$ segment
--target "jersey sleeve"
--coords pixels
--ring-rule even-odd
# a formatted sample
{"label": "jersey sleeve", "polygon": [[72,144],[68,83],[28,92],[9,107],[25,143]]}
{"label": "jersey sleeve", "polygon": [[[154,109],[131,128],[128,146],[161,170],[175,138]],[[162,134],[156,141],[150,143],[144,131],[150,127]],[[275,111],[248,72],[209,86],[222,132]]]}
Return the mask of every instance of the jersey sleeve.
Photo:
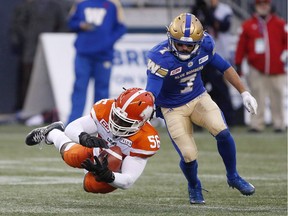
{"label": "jersey sleeve", "polygon": [[156,99],[159,94],[161,90],[163,83],[163,79],[157,76],[152,74],[148,74],[147,81],[145,89],[153,94]]}
{"label": "jersey sleeve", "polygon": [[169,69],[169,64],[168,66],[169,61],[170,60],[165,57],[165,54],[168,50],[160,44],[156,46],[147,54],[148,59],[147,68],[147,79],[146,90],[152,92],[152,93],[156,98],[160,92],[161,88],[163,84],[163,80],[167,75],[169,72],[168,67]]}
{"label": "jersey sleeve", "polygon": [[74,3],[74,4],[71,9],[69,15],[68,22],[68,26],[72,31],[77,32],[81,31],[80,24],[81,21],[84,21],[81,15],[81,9],[80,11],[81,5],[81,3]]}
{"label": "jersey sleeve", "polygon": [[113,99],[102,99],[94,104],[90,112],[90,114],[94,121],[100,120],[101,119],[105,119],[108,123],[108,120],[109,116],[113,101]]}
{"label": "jersey sleeve", "polygon": [[166,61],[165,63],[165,58],[162,58],[164,57],[159,55],[161,55],[160,51],[159,53],[149,52],[147,56],[148,58],[147,69],[147,73],[149,74],[153,74],[161,78],[164,78],[168,73],[168,66]]}
{"label": "jersey sleeve", "polygon": [[219,54],[215,53],[212,59],[209,64],[216,68],[218,70],[223,74],[231,65],[228,61],[222,58]]}
{"label": "jersey sleeve", "polygon": [[121,173],[118,172],[114,172],[115,178],[115,180],[111,183],[109,184],[117,188],[126,189],[130,188],[142,174],[144,170],[148,160],[143,158],[127,156],[123,161],[121,169]]}
{"label": "jersey sleeve", "polygon": [[130,156],[138,157],[143,158],[148,158],[154,155],[160,148],[160,138],[156,130],[148,123],[147,123],[142,127],[141,132],[136,135],[133,139],[133,143],[131,147],[130,154]]}

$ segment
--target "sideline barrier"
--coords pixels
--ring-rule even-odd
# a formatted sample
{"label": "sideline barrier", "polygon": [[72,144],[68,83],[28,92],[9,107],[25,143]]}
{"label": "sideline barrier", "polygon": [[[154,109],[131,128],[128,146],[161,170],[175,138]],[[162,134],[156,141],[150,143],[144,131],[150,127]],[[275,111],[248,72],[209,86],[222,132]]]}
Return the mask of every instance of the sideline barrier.
{"label": "sideline barrier", "polygon": [[[24,108],[21,114],[21,118],[27,118],[51,109],[56,108],[61,121],[66,122],[70,113],[71,105],[71,96],[75,77],[74,74],[74,61],[75,51],[73,45],[76,35],[72,33],[43,33],[40,38],[35,57],[35,62]],[[154,34],[127,34],[115,44],[115,49],[114,66],[112,71],[110,89],[110,97],[115,97],[119,95],[123,87],[127,88],[135,86],[145,88],[146,80],[146,52],[162,40],[166,39],[166,35]],[[88,114],[93,104],[93,81],[91,80],[89,84],[86,104],[84,114]]]}

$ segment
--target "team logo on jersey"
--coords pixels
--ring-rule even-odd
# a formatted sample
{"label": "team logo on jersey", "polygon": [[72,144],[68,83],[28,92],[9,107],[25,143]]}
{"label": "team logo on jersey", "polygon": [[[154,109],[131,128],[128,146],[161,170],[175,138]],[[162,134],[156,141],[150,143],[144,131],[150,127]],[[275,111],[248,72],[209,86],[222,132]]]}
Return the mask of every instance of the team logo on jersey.
{"label": "team logo on jersey", "polygon": [[151,72],[151,73],[155,74],[157,71],[158,70],[160,69],[160,65],[158,65],[153,61],[150,59],[148,61],[147,67]]}
{"label": "team logo on jersey", "polygon": [[106,131],[106,132],[110,132],[108,124],[103,118],[102,120],[101,118],[100,123]]}
{"label": "team logo on jersey", "polygon": [[207,56],[209,55],[207,55],[203,57],[198,60],[199,64],[201,64],[207,61],[209,57]]}
{"label": "team logo on jersey", "polygon": [[181,72],[182,71],[182,67],[179,67],[179,68],[172,70],[170,74],[172,76],[177,74]]}
{"label": "team logo on jersey", "polygon": [[191,60],[188,64],[188,67],[192,67],[193,66],[193,62]]}

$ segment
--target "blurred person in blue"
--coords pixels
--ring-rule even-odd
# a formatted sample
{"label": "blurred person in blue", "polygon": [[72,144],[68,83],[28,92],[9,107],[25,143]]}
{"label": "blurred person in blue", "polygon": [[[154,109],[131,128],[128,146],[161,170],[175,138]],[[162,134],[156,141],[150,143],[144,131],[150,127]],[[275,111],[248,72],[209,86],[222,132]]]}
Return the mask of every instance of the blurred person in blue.
{"label": "blurred person in blue", "polygon": [[222,112],[217,105],[211,98],[204,86],[201,77],[201,72],[205,65],[209,64],[221,72],[226,80],[230,82],[238,91],[242,95],[244,107],[252,114],[256,114],[257,110],[257,103],[254,98],[246,89],[237,73],[227,60],[223,59],[215,50],[215,44],[213,38],[207,33],[203,29],[201,22],[193,14],[187,13],[182,13],[176,17],[167,28],[167,32],[168,40],[161,42],[150,50],[147,55],[148,59],[147,70],[147,79],[146,90],[152,92],[155,98],[156,110],[156,116],[164,118],[167,129],[172,142],[180,157],[180,167],[188,182],[188,189],[189,199],[191,204],[204,204],[205,202],[202,192],[202,187],[200,179],[198,177],[198,161],[197,163],[198,152],[193,133],[193,123],[208,130],[216,140],[218,151],[224,163],[226,170],[227,182],[229,186],[238,190],[244,195],[252,195],[255,191],[255,187],[241,177],[238,173],[236,166],[236,145],[234,139],[229,130]]}
{"label": "blurred person in blue", "polygon": [[88,84],[91,78],[94,79],[94,102],[109,97],[109,85],[112,68],[112,63],[114,51],[114,45],[126,32],[126,27],[124,23],[123,10],[122,6],[118,0],[108,1],[110,0],[87,0],[83,1],[77,1],[71,11],[71,16],[69,17],[68,24],[71,30],[77,33],[77,37],[75,43],[76,54],[74,63],[75,71],[75,79],[72,96],[72,107],[68,122],[69,123],[82,116],[86,101]]}

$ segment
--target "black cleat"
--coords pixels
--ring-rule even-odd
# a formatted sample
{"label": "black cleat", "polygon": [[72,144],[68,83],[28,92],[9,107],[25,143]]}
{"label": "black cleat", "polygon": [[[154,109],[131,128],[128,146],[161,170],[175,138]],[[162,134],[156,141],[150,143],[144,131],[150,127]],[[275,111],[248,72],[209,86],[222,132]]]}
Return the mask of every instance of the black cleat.
{"label": "black cleat", "polygon": [[45,141],[45,143],[49,145],[53,144],[52,142],[48,141],[46,137],[50,131],[54,130],[52,129],[57,129],[61,131],[64,131],[64,126],[62,122],[60,121],[56,122],[55,122],[47,126],[43,127],[37,128],[31,131],[27,136],[25,142],[27,145],[32,146],[41,143],[44,139]]}

